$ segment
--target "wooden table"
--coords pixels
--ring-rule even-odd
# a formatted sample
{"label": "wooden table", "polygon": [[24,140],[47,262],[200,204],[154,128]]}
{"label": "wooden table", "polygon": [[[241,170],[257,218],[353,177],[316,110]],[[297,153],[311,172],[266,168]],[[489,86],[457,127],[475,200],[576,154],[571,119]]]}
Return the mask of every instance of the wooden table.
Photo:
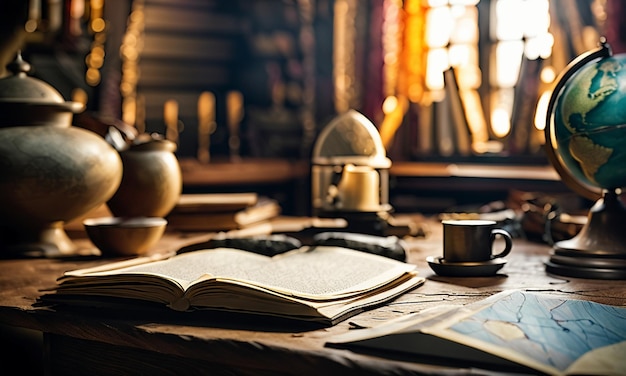
{"label": "wooden table", "polygon": [[[270,375],[293,374],[301,375],[434,374],[467,374],[471,368],[457,368],[408,362],[324,347],[325,341],[331,336],[348,331],[354,325],[371,326],[402,315],[423,310],[444,303],[470,303],[506,289],[523,289],[617,305],[626,305],[626,281],[589,280],[547,275],[543,263],[548,257],[550,246],[516,239],[507,263],[497,276],[469,278],[441,277],[432,272],[425,260],[428,255],[441,255],[442,241],[440,225],[436,222],[423,221],[425,236],[410,239],[409,262],[416,264],[422,276],[428,278],[425,284],[384,306],[364,312],[332,327],[319,329],[281,325],[234,315],[219,315],[197,316],[177,313],[172,315],[141,312],[113,313],[93,310],[88,312],[66,309],[51,309],[37,303],[43,289],[55,287],[55,281],[64,271],[104,263],[112,260],[94,259],[18,259],[0,261],[0,323],[12,327],[19,327],[43,333],[44,363],[47,374],[78,374],[103,375],[121,374],[176,375],[209,374],[214,375]],[[174,233],[168,233],[156,249],[170,249],[187,240]],[[13,343],[5,339],[5,348]],[[88,242],[85,238],[76,242]]]}

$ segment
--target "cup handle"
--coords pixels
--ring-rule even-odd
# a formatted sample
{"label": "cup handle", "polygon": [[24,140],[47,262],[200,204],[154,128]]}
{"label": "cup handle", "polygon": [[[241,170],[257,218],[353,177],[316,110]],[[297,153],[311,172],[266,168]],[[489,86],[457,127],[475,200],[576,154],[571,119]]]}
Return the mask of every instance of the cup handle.
{"label": "cup handle", "polygon": [[492,258],[498,258],[503,257],[509,254],[512,248],[512,240],[511,236],[506,230],[500,229],[493,229],[491,233],[491,241],[492,245],[495,240],[497,235],[501,235],[504,238],[505,242],[505,248],[499,253],[492,256]]}

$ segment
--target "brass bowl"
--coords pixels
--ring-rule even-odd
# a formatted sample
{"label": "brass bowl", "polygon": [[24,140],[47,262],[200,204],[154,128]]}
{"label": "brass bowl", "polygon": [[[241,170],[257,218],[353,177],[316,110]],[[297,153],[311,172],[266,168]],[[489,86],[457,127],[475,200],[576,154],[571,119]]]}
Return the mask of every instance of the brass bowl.
{"label": "brass bowl", "polygon": [[113,217],[102,217],[98,218],[90,218],[83,221],[86,232],[93,244],[101,251],[103,256],[132,256],[144,254],[160,240],[167,226],[167,220],[160,217],[133,217],[129,218]]}

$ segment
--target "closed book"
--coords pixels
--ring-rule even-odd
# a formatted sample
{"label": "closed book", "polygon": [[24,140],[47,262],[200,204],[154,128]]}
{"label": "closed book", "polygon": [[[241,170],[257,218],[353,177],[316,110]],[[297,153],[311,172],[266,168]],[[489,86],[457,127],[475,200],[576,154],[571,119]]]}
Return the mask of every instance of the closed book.
{"label": "closed book", "polygon": [[453,136],[455,143],[455,149],[458,154],[462,156],[468,156],[472,154],[471,133],[463,104],[454,68],[450,68],[444,72],[445,93],[448,100],[450,112],[450,121],[452,122]]}
{"label": "closed book", "polygon": [[183,231],[221,231],[238,229],[277,217],[281,212],[281,207],[277,201],[273,199],[261,196],[255,204],[238,210],[218,211],[172,211],[167,217],[169,227],[176,230]]}
{"label": "closed book", "polygon": [[196,213],[219,212],[228,212],[245,209],[258,203],[259,197],[257,193],[253,192],[245,192],[243,193],[211,193],[185,194],[181,195],[176,205],[171,212],[174,213]]}

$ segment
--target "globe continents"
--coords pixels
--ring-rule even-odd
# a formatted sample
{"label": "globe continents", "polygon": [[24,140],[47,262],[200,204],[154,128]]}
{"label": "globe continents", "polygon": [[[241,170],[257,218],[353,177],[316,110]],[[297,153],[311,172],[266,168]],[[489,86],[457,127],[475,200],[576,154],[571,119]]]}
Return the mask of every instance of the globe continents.
{"label": "globe continents", "polygon": [[556,145],[555,151],[573,178],[594,187],[612,190],[626,186],[626,54],[620,54],[589,62],[576,71],[566,83],[555,103],[553,111],[553,130],[548,137],[554,138],[551,142]]}

